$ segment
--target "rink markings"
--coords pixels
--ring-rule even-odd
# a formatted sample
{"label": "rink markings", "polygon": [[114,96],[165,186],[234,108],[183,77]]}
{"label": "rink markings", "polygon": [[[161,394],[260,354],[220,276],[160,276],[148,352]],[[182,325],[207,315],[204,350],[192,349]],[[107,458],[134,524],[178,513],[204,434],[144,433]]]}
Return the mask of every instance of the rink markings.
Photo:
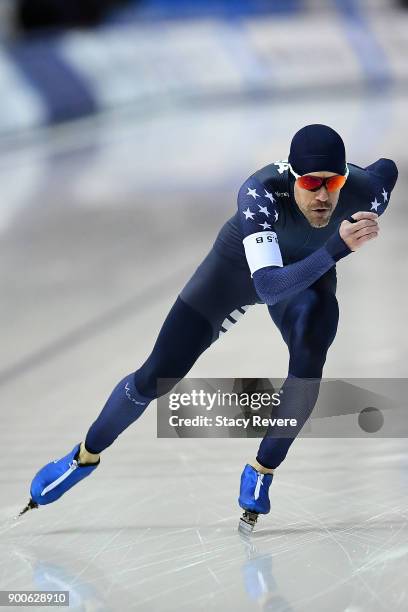
{"label": "rink markings", "polygon": [[5,387],[10,383],[31,371],[48,364],[68,351],[79,346],[103,333],[127,319],[135,316],[146,310],[170,291],[175,285],[191,271],[191,266],[183,267],[170,274],[158,282],[129,298],[124,302],[114,307],[97,317],[73,329],[64,335],[52,341],[47,345],[23,357],[19,361],[0,371],[0,387]]}

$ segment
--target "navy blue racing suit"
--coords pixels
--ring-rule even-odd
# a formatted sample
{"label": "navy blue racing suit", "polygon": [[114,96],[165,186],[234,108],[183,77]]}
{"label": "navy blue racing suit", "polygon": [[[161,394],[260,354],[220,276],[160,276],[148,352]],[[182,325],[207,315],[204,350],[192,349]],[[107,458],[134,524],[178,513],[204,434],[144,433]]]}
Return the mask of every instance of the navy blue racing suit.
{"label": "navy blue racing suit", "polygon": [[[126,378],[127,397],[140,406],[139,411],[132,416],[119,410],[121,382],[88,433],[85,444],[89,452],[99,452],[111,444],[116,437],[143,412],[150,400],[170,390],[161,384],[159,392],[157,384],[158,379],[172,379],[172,385],[186,375],[203,351],[224,334],[255,304],[266,304],[272,318],[289,349],[289,366],[286,384],[286,401],[282,401],[276,416],[296,416],[300,427],[291,434],[281,437],[274,431],[268,431],[260,446],[257,459],[265,467],[276,468],[284,458],[292,441],[310,414],[315,404],[327,352],[336,335],[339,311],[336,296],[336,261],[351,253],[339,236],[339,224],[357,211],[373,211],[380,215],[386,210],[398,175],[395,162],[383,158],[365,168],[348,163],[349,175],[328,225],[322,228],[312,227],[297,205],[294,196],[294,180],[285,161],[278,161],[259,170],[249,177],[239,190],[237,211],[222,227],[210,251],[179,294],[160,331],[152,352],[144,364],[133,374]],[[306,391],[301,382],[308,381]]]}

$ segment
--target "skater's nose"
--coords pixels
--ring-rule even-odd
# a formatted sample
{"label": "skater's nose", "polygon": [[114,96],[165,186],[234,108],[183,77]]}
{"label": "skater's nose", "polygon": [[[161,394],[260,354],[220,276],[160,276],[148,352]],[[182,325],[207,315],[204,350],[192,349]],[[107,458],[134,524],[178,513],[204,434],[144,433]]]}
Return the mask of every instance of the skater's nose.
{"label": "skater's nose", "polygon": [[316,199],[322,202],[326,202],[328,200],[329,196],[328,192],[325,186],[322,186],[319,190],[316,195]]}

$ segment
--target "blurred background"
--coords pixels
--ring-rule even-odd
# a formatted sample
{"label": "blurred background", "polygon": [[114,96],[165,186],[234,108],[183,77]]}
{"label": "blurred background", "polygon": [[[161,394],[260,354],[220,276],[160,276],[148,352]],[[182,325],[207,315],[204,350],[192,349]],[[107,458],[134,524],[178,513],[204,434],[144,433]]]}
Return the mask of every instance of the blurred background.
{"label": "blurred background", "polygon": [[[394,233],[359,253],[359,268],[350,259],[342,263],[346,295],[357,292],[360,305],[382,300],[375,314],[376,334],[372,334],[372,318],[344,320],[351,332],[358,328],[368,350],[366,356],[338,351],[335,364],[341,371],[352,365],[356,376],[385,375],[405,375],[401,331],[397,325],[407,305],[405,293],[396,298],[386,286],[377,293],[378,266],[394,267],[389,282],[403,276],[400,238],[406,213],[400,198],[408,156],[403,135],[406,130],[408,15],[404,2],[377,0],[256,0],[224,1],[116,0],[68,2],[57,0],[1,0],[0,105],[0,171],[3,201],[0,208],[2,316],[4,327],[0,365],[8,382],[12,373],[39,366],[44,354],[70,334],[80,341],[82,324],[99,334],[99,316],[114,316],[123,309],[133,317],[133,298],[159,302],[154,291],[171,301],[210,246],[220,225],[234,212],[236,192],[244,179],[257,168],[286,157],[291,136],[299,127],[312,122],[329,123],[344,136],[350,161],[364,166],[380,157],[394,157],[402,174],[393,196],[392,213],[384,216],[383,225]],[[236,347],[229,338],[218,350],[228,352],[236,369]],[[344,316],[352,315],[354,303],[345,299]],[[160,319],[156,319],[147,343],[149,348]],[[375,281],[363,287],[362,277]]]}
{"label": "blurred background", "polygon": [[[25,502],[32,474],[53,456],[58,457],[83,437],[116,382],[143,362],[174,299],[210,247],[222,223],[234,213],[239,186],[256,169],[278,159],[286,159],[292,134],[307,123],[327,123],[340,132],[346,143],[348,161],[364,166],[383,156],[395,159],[401,174],[382,224],[382,237],[339,265],[340,330],[327,358],[326,377],[407,377],[406,201],[408,154],[408,1],[398,0],[0,0],[0,314],[2,333],[0,357],[2,518],[10,516]],[[399,588],[406,551],[396,547],[393,533],[406,533],[406,505],[406,440],[301,440],[286,461],[271,519],[282,527],[283,548],[276,559],[272,529],[253,547],[236,543],[234,530],[239,514],[235,499],[241,465],[254,453],[254,440],[156,440],[155,405],[109,452],[102,472],[78,495],[72,492],[70,513],[64,503],[40,511],[19,529],[4,533],[2,588],[34,588],[40,584],[74,586],[79,608],[91,600],[97,609],[116,609],[115,600],[142,610],[247,608],[255,599],[262,609],[354,612],[383,610],[385,594],[388,611],[407,609]],[[287,351],[264,306],[256,306],[197,362],[190,375],[222,377],[284,377],[287,371]],[[360,466],[341,484],[337,477],[345,459]],[[189,497],[183,503],[173,492],[183,482]],[[151,479],[160,484],[159,503],[151,495]],[[292,588],[292,569],[306,577]],[[159,570],[166,578],[159,589],[154,581]],[[97,519],[85,512],[94,503]],[[168,471],[166,483],[162,482],[164,460]],[[319,532],[323,519],[328,540]],[[377,580],[381,564],[384,581]]]}

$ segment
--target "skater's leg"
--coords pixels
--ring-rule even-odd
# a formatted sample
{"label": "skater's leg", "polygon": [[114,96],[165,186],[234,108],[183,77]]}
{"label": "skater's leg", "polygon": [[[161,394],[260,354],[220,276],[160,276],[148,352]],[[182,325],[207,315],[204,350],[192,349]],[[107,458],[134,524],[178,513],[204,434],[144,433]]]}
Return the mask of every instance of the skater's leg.
{"label": "skater's leg", "polygon": [[288,377],[283,385],[280,405],[272,415],[277,418],[296,418],[298,426],[286,431],[283,437],[279,437],[279,428],[270,428],[261,443],[257,457],[257,462],[266,468],[275,469],[284,459],[290,446],[310,415],[317,401],[323,369],[328,350],[335,337],[338,321],[338,307],[334,286],[330,276],[316,283],[286,304],[284,310],[271,308],[271,314],[277,324],[289,348],[289,370]]}
{"label": "skater's leg", "polygon": [[[54,502],[81,480],[93,472],[99,463],[99,453],[111,444],[117,437],[122,432],[142,414],[154,396],[141,395],[135,385],[135,373],[125,378],[116,386],[99,416],[90,428],[85,443],[77,444],[70,453],[61,459],[45,465],[36,475],[31,483],[30,494],[30,502],[22,512],[34,507]],[[138,372],[141,381],[146,370],[145,380],[149,381],[149,376],[182,377],[191,367],[199,355],[211,342],[211,326],[203,317],[178,298],[165,321],[159,335],[151,356]],[[153,363],[157,370],[151,371]],[[181,334],[182,329],[185,333]]]}
{"label": "skater's leg", "polygon": [[296,418],[298,427],[284,430],[278,427],[271,427],[262,441],[255,461],[246,466],[241,477],[239,504],[245,510],[239,524],[239,529],[245,531],[253,531],[258,515],[268,513],[270,508],[268,490],[273,478],[274,469],[284,460],[291,444],[313,410],[318,396],[323,367],[325,362],[327,351],[335,336],[338,319],[338,308],[335,293],[335,279],[330,277],[322,279],[294,298],[269,309],[272,317],[280,330],[289,350],[290,359],[288,376],[282,388],[281,403],[273,412],[273,418]]}
{"label": "skater's leg", "polygon": [[[37,506],[53,502],[78,482],[94,471],[99,463],[99,453],[113,443],[117,436],[133,423],[144,411],[152,399],[170,390],[175,383],[186,375],[201,353],[246,311],[248,306],[258,300],[248,270],[234,267],[231,262],[211,251],[196,271],[177,299],[165,321],[150,356],[140,369],[124,378],[115,388],[99,416],[90,428],[84,443],[78,444],[63,458],[45,465],[36,475],[31,484],[31,499],[25,510]],[[159,379],[170,379],[167,386],[158,385]]]}
{"label": "skater's leg", "polygon": [[[186,375],[203,351],[234,321],[246,312],[246,309],[258,299],[248,271],[237,268],[212,250],[200,265],[179,296],[164,323],[151,354],[142,367],[119,383],[108,400],[101,413],[89,430],[85,442],[86,450],[97,455],[114,442],[117,436],[136,420],[144,411],[151,400],[170,391],[173,386]],[[168,383],[163,379],[169,379]]]}
{"label": "skater's leg", "polygon": [[[211,324],[200,314],[178,297],[164,322],[151,354],[144,364],[136,372],[129,375],[118,383],[95,422],[91,426],[86,436],[85,445],[87,451],[94,454],[98,454],[111,445],[122,432],[140,417],[151,401],[158,396],[157,379],[174,379],[173,385],[186,375],[200,355],[211,344],[212,332]],[[161,385],[160,394],[166,393],[172,387],[166,388]]]}

